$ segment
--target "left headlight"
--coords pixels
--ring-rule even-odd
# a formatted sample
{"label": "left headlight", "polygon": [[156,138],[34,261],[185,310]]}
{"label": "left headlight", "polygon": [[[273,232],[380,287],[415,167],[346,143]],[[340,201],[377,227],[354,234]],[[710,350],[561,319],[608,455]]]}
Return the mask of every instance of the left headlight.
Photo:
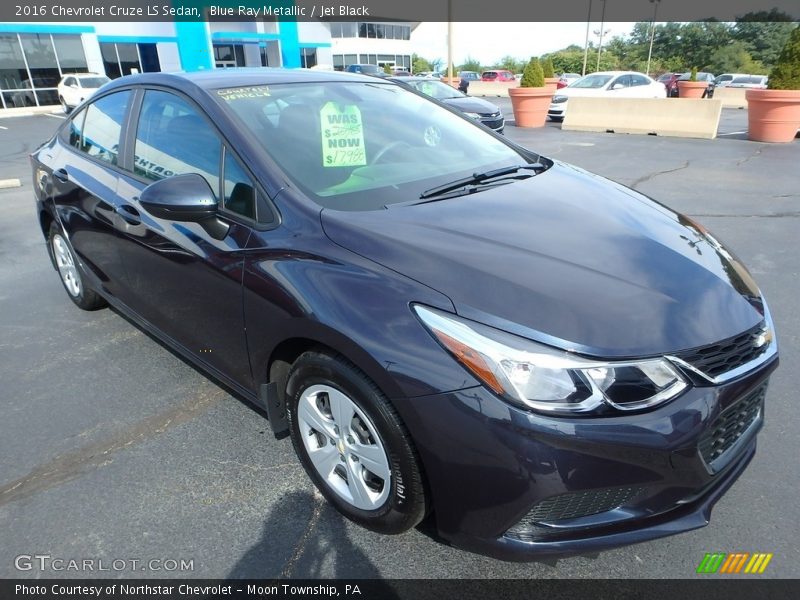
{"label": "left headlight", "polygon": [[559,350],[441,311],[420,305],[413,305],[414,311],[433,336],[465,367],[485,385],[500,396],[521,407],[553,414],[568,414],[600,412],[609,407],[624,411],[648,408],[675,399],[688,385],[676,368],[664,358],[651,358],[633,361],[597,361]]}
{"label": "left headlight", "polygon": [[471,112],[464,112],[463,114],[468,117],[475,119],[479,119],[480,118],[480,114],[479,113]]}
{"label": "left headlight", "polygon": [[552,103],[557,104],[566,102],[568,98],[565,96],[561,96],[557,95],[552,98]]}

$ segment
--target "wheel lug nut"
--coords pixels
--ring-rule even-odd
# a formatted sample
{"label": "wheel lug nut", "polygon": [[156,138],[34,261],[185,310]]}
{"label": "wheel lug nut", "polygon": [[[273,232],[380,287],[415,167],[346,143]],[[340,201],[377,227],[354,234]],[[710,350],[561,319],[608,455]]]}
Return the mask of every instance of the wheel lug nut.
{"label": "wheel lug nut", "polygon": [[352,455],[352,461],[357,463],[359,460],[358,456],[354,455]]}
{"label": "wheel lug nut", "polygon": [[341,462],[345,462],[345,456],[342,454],[340,454],[340,460]]}
{"label": "wheel lug nut", "polygon": [[348,444],[354,444],[355,442],[353,437],[351,436],[347,436],[347,440]]}
{"label": "wheel lug nut", "polygon": [[330,438],[330,444],[335,446],[336,444],[336,440],[334,438]]}

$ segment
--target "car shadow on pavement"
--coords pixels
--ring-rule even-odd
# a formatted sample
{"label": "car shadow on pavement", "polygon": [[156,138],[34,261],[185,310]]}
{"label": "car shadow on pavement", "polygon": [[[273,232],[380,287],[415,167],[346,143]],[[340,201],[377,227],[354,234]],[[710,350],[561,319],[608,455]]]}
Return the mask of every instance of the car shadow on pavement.
{"label": "car shadow on pavement", "polygon": [[[246,551],[227,575],[227,579],[314,578],[359,579],[381,579],[381,574],[362,549],[351,542],[345,524],[345,518],[338,514],[318,493],[302,490],[292,490],[280,499],[265,520],[260,539]],[[391,599],[397,597],[388,584],[380,597]]]}

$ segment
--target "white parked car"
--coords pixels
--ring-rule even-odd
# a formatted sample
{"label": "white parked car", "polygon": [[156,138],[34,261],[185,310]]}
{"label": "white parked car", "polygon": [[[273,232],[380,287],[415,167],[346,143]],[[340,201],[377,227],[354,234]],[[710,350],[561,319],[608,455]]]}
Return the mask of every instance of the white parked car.
{"label": "white parked car", "polygon": [[585,97],[655,98],[666,98],[666,90],[663,84],[654,80],[643,73],[625,71],[609,71],[590,74],[570,83],[567,87],[559,89],[553,97],[548,113],[549,119],[560,122],[564,118],[569,98],[578,96]]}
{"label": "white parked car", "polygon": [[728,87],[732,81],[736,78],[743,77],[748,77],[748,74],[732,73],[724,73],[715,77],[714,84],[715,88]]}
{"label": "white parked car", "polygon": [[733,88],[767,89],[768,77],[763,75],[747,75],[734,78],[728,85],[728,87]]}
{"label": "white parked car", "polygon": [[57,87],[59,99],[65,113],[68,113],[84,100],[89,97],[102,86],[110,81],[108,77],[104,75],[93,73],[78,73],[66,75],[62,78]]}

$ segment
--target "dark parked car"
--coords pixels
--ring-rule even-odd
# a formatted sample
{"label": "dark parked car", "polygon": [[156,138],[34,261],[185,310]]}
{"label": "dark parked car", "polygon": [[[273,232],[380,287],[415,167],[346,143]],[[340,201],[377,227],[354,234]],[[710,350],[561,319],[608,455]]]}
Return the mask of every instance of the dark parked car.
{"label": "dark parked car", "polygon": [[471,97],[443,82],[423,77],[405,77],[394,81],[407,85],[420,92],[460,111],[470,117],[499,133],[503,133],[505,122],[501,109],[496,105],[481,98]]}
{"label": "dark parked car", "polygon": [[[180,74],[150,73],[118,78],[77,109],[54,136],[31,155],[37,215],[51,258],[70,299],[83,310],[110,305],[266,412],[277,435],[289,434],[300,461],[325,498],[350,519],[380,533],[402,533],[432,512],[439,535],[458,546],[512,560],[584,552],[665,536],[707,525],[712,506],[741,474],[755,453],[769,377],[779,360],[767,303],[745,267],[701,225],[619,184],[529,151],[400,85],[365,76],[307,71],[257,69]],[[79,376],[102,382],[104,372],[90,369]]]}

